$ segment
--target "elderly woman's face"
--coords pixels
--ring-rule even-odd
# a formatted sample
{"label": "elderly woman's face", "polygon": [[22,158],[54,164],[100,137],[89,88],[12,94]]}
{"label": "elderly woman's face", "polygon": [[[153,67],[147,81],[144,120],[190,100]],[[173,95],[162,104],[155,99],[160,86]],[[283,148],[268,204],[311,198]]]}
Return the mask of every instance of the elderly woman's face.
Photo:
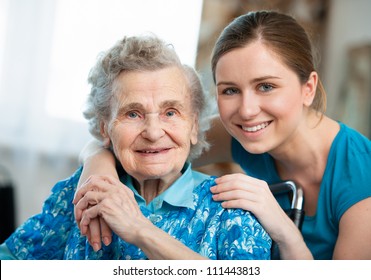
{"label": "elderly woman's face", "polygon": [[109,137],[116,156],[126,171],[140,182],[144,180],[159,178],[165,180],[174,181],[178,176],[189,154],[191,144],[197,144],[197,127],[196,116],[192,113],[191,98],[187,89],[185,77],[181,70],[175,67],[170,67],[161,70],[153,71],[122,73],[116,80],[114,85],[115,97],[112,102],[112,117],[105,129],[106,133],[105,137]]}

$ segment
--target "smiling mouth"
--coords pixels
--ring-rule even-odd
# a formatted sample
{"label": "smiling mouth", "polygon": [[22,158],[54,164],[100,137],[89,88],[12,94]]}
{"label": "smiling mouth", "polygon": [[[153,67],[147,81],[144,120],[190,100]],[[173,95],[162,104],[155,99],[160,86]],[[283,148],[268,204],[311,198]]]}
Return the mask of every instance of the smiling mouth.
{"label": "smiling mouth", "polygon": [[159,149],[143,150],[137,150],[137,152],[145,154],[155,154],[170,150],[170,148],[165,148],[163,149]]}
{"label": "smiling mouth", "polygon": [[258,125],[252,126],[241,126],[242,130],[249,132],[255,132],[263,129],[267,127],[272,121],[267,121],[269,122],[265,122]]}

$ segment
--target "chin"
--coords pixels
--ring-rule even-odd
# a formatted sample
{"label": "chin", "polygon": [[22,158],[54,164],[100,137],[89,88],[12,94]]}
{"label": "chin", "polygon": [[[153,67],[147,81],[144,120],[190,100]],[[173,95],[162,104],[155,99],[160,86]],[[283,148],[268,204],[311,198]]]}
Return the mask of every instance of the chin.
{"label": "chin", "polygon": [[142,177],[145,177],[149,179],[158,179],[166,176],[169,174],[171,174],[171,171],[164,168],[148,168],[144,170],[143,169],[141,173],[140,171]]}
{"label": "chin", "polygon": [[262,154],[267,152],[270,150],[266,147],[268,146],[256,145],[250,145],[252,144],[244,145],[242,143],[242,145],[246,151],[252,154]]}

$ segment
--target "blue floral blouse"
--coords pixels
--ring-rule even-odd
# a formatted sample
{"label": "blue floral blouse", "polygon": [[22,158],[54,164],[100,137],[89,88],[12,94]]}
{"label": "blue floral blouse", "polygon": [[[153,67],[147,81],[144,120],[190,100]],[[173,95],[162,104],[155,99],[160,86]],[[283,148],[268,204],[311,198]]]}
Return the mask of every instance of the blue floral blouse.
{"label": "blue floral blouse", "polygon": [[[238,209],[224,209],[219,202],[213,201],[209,188],[214,185],[214,178],[204,175],[200,181],[200,173],[191,170],[189,164],[180,181],[173,187],[184,193],[183,206],[171,202],[171,194],[169,199],[164,198],[161,202],[163,210],[153,209],[140,201],[140,197],[135,191],[135,196],[142,212],[154,224],[196,252],[211,259],[270,259],[271,239],[254,216],[249,212]],[[111,260],[126,259],[148,259],[141,249],[124,241],[114,234],[112,243],[95,252],[89,244],[86,237],[81,236],[75,221],[72,202],[81,173],[82,167],[68,179],[58,182],[52,190],[51,194],[45,202],[41,213],[30,218],[22,225],[6,240],[5,244],[12,256],[17,259],[41,259],[45,260],[60,259],[107,259]],[[122,178],[123,183],[132,188],[129,176]],[[187,207],[187,191],[183,189],[188,186],[191,203]],[[192,184],[181,184],[179,182],[193,182]],[[198,180],[193,180],[194,176],[198,176]],[[172,186],[167,190],[172,190]]]}

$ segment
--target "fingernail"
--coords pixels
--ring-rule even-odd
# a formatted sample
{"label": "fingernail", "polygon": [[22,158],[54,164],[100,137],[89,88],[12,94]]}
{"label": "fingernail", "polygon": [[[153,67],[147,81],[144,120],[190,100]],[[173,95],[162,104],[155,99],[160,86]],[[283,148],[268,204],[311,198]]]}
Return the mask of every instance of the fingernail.
{"label": "fingernail", "polygon": [[111,243],[110,238],[106,237],[103,238],[103,243],[107,246]]}
{"label": "fingernail", "polygon": [[100,248],[100,245],[97,243],[93,243],[93,249],[96,253]]}

